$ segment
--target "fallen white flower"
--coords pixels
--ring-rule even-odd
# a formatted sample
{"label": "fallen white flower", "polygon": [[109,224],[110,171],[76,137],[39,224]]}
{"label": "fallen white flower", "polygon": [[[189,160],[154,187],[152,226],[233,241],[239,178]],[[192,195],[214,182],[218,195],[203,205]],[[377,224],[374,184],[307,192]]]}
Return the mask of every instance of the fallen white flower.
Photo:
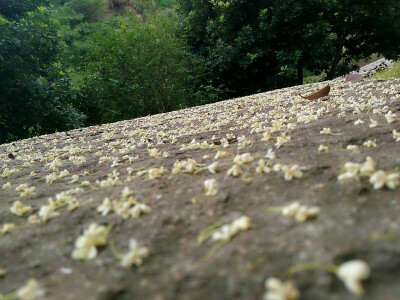
{"label": "fallen white flower", "polygon": [[55,217],[59,216],[59,213],[53,210],[55,209],[50,205],[42,205],[40,209],[38,214],[40,218],[41,218],[43,222],[45,222],[50,219]]}
{"label": "fallen white flower", "polygon": [[399,181],[400,175],[399,173],[386,174],[386,172],[379,170],[372,174],[370,178],[370,183],[374,185],[374,189],[379,189],[383,187],[385,184],[389,189],[394,189],[399,185]]}
{"label": "fallen white flower", "polygon": [[239,176],[242,172],[242,171],[239,165],[235,164],[227,171],[227,175],[229,175],[235,177]]}
{"label": "fallen white flower", "polygon": [[329,128],[322,128],[324,129],[320,131],[320,134],[323,135],[328,135],[332,133],[331,129]]}
{"label": "fallen white flower", "polygon": [[120,261],[120,265],[123,267],[128,268],[132,266],[133,264],[137,266],[143,265],[142,264],[143,260],[143,258],[148,256],[149,252],[147,247],[140,247],[138,243],[135,239],[131,239],[130,242],[129,246],[129,250],[126,254],[121,254]]}
{"label": "fallen white flower", "polygon": [[21,201],[16,201],[10,209],[11,212],[16,215],[20,217],[31,210],[31,206],[24,206]]}
{"label": "fallen white flower", "polygon": [[210,173],[215,174],[217,171],[217,167],[218,169],[219,163],[217,162],[215,162],[211,164],[206,168],[208,169]]}
{"label": "fallen white flower", "polygon": [[353,260],[344,263],[339,266],[337,272],[337,277],[344,282],[346,288],[350,292],[358,296],[364,295],[364,289],[360,281],[367,279],[370,275],[371,271],[367,263],[361,260]]}
{"label": "fallen white flower", "polygon": [[270,173],[271,171],[271,170],[267,165],[264,159],[261,159],[258,161],[258,165],[256,169],[256,173]]}
{"label": "fallen white flower", "polygon": [[265,280],[265,287],[268,291],[264,294],[263,300],[295,300],[299,299],[300,295],[300,293],[296,286],[295,286],[293,282],[289,281],[283,282],[277,278],[273,277],[271,277]]}
{"label": "fallen white flower", "polygon": [[23,287],[19,288],[16,292],[18,299],[25,300],[31,300],[40,299],[45,295],[45,291],[39,286],[38,282],[34,279],[31,279],[27,281],[27,282]]}
{"label": "fallen white flower", "polygon": [[355,151],[358,150],[359,147],[356,145],[348,145],[346,149],[351,151]]}
{"label": "fallen white flower", "polygon": [[376,141],[369,140],[365,142],[364,141],[363,146],[370,148],[371,147],[375,147],[377,146]]}
{"label": "fallen white flower", "polygon": [[76,239],[75,244],[75,248],[72,253],[72,259],[85,259],[89,260],[95,258],[97,255],[97,251],[96,246],[106,245],[107,241],[106,238],[108,233],[108,229],[102,225],[97,225],[96,223],[92,223],[83,233],[83,234]]}
{"label": "fallen white flower", "polygon": [[378,122],[372,119],[370,119],[371,125],[370,123],[369,127],[372,128],[378,127]]}
{"label": "fallen white flower", "polygon": [[396,130],[393,130],[392,134],[393,132],[393,138],[397,141],[395,142],[400,142],[400,132],[397,132]]}
{"label": "fallen white flower", "polygon": [[208,179],[204,181],[204,185],[205,195],[208,196],[213,196],[217,194],[218,193],[216,180],[214,179]]}
{"label": "fallen white flower", "polygon": [[318,149],[318,153],[325,152],[329,152],[329,147],[325,145],[321,144],[322,145],[319,145]]}
{"label": "fallen white flower", "polygon": [[359,119],[355,121],[354,124],[355,125],[357,125],[365,123],[365,122],[360,119]]}
{"label": "fallen white flower", "polygon": [[298,165],[293,165],[291,166],[285,165],[282,168],[283,173],[284,171],[284,179],[288,181],[290,181],[294,178],[293,177],[297,178],[301,178],[303,175],[303,174],[299,169]]}
{"label": "fallen white flower", "polygon": [[133,218],[137,218],[138,217],[142,214],[147,214],[151,212],[151,208],[147,205],[143,204],[138,203],[140,204],[136,204],[135,206],[130,209],[130,214]]}

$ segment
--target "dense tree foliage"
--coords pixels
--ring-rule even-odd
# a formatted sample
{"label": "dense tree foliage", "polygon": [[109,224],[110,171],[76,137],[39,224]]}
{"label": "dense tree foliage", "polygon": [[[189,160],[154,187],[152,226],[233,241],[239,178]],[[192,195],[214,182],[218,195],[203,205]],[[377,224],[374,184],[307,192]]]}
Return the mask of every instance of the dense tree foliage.
{"label": "dense tree foliage", "polygon": [[180,10],[183,20],[181,29],[193,51],[204,57],[212,68],[215,81],[226,83],[234,95],[242,95],[303,82],[304,71],[316,74],[325,72],[329,78],[343,74],[353,68],[355,61],[368,57],[374,53],[382,54],[388,58],[397,59],[400,53],[400,0],[373,0],[369,1],[357,0],[256,0],[252,1],[240,0],[219,1],[215,0],[180,0]]}
{"label": "dense tree foliage", "polygon": [[0,143],[30,136],[83,126],[132,118],[181,108],[301,83],[332,78],[350,71],[358,60],[366,58],[373,54],[382,55],[390,59],[399,59],[400,52],[400,0],[194,0],[0,0]]}
{"label": "dense tree foliage", "polygon": [[175,23],[162,16],[158,16],[143,23],[136,19],[125,20],[116,28],[106,23],[99,24],[96,32],[91,36],[85,64],[83,95],[80,108],[88,116],[90,122],[107,122],[169,111],[201,103],[205,90],[201,88],[203,67],[200,60],[188,54],[182,41],[175,36]]}
{"label": "dense tree foliage", "polygon": [[22,16],[27,12],[33,11],[38,7],[47,3],[49,1],[47,0],[12,0],[14,1],[8,0],[0,0],[0,14],[5,18],[10,20],[17,19]]}
{"label": "dense tree foliage", "polygon": [[12,21],[0,16],[0,138],[1,142],[43,133],[54,132],[54,130],[63,130],[82,125],[83,116],[73,108],[73,103],[76,96],[68,76],[64,72],[61,65],[57,59],[59,54],[62,50],[62,44],[57,31],[58,27],[57,21],[49,18],[46,8],[40,7],[33,12],[29,12],[23,17]]}

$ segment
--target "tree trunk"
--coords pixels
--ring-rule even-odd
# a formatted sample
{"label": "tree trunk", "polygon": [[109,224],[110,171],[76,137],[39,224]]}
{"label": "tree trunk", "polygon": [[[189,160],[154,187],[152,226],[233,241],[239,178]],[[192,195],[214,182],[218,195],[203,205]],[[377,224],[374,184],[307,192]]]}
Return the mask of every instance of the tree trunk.
{"label": "tree trunk", "polygon": [[298,85],[302,85],[303,83],[303,79],[304,75],[303,70],[304,69],[303,56],[301,56],[298,61],[297,66],[297,83]]}
{"label": "tree trunk", "polygon": [[327,75],[327,80],[332,80],[336,75],[336,73],[337,67],[339,63],[341,58],[340,56],[336,56],[333,61],[331,65],[330,69]]}

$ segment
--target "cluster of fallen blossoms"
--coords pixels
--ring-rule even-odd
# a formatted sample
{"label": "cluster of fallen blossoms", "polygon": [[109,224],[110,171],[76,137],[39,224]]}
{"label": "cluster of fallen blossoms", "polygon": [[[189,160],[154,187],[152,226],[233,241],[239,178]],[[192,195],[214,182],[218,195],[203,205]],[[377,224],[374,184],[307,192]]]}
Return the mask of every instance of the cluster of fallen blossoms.
{"label": "cluster of fallen blossoms", "polygon": [[365,163],[358,163],[348,162],[344,164],[343,168],[343,172],[338,176],[338,180],[341,181],[349,179],[359,180],[361,176],[369,177],[369,182],[373,185],[374,189],[380,189],[385,186],[390,189],[394,189],[399,186],[400,182],[400,173],[396,172],[389,172],[381,170],[376,170],[376,164],[372,157],[367,157]]}
{"label": "cluster of fallen blossoms", "polygon": [[104,216],[108,215],[109,213],[114,212],[118,215],[125,219],[131,217],[136,218],[143,214],[147,214],[151,212],[151,208],[148,205],[140,203],[133,197],[133,192],[128,189],[130,188],[126,187],[122,191],[122,195],[120,199],[111,201],[108,197],[104,198],[102,204],[97,207],[97,211]]}
{"label": "cluster of fallen blossoms", "polygon": [[[332,273],[340,280],[344,283],[346,289],[353,294],[360,297],[364,295],[365,291],[362,284],[362,281],[368,279],[371,273],[369,265],[363,260],[357,259],[345,262],[338,266],[332,265],[324,265],[316,263],[307,263],[289,268],[289,273],[293,274],[297,272],[309,270],[321,270]],[[295,300],[300,299],[300,292],[299,290],[292,281],[283,282],[275,277],[270,277],[265,280],[265,287],[267,290],[264,296],[264,300]]]}
{"label": "cluster of fallen blossoms", "polygon": [[97,223],[92,223],[83,233],[83,234],[76,239],[75,244],[75,248],[71,255],[73,259],[78,259],[89,260],[94,259],[97,255],[97,246],[101,246],[106,245],[107,241],[107,236],[111,228],[104,227],[106,226],[95,224]]}
{"label": "cluster of fallen blossoms", "polygon": [[[118,129],[112,124],[104,124],[101,128],[93,127],[86,129],[85,136],[73,137],[78,131],[73,131],[69,134],[57,133],[52,137],[35,138],[6,145],[6,154],[0,154],[0,162],[4,163],[0,172],[2,178],[7,178],[8,182],[3,184],[3,191],[16,186],[20,197],[35,197],[36,188],[16,179],[24,170],[26,178],[34,178],[35,172],[29,168],[40,167],[49,174],[40,174],[41,181],[59,186],[76,183],[85,188],[94,188],[87,176],[94,176],[86,170],[77,174],[73,174],[77,167],[87,168],[93,159],[105,168],[115,168],[105,181],[96,180],[96,188],[115,188],[122,185],[123,181],[141,180],[144,175],[153,180],[168,172],[166,168],[153,166],[144,170],[136,169],[132,164],[142,158],[147,157],[162,159],[170,156],[167,151],[161,150],[164,144],[176,145],[184,137],[212,132],[219,133],[220,138],[213,137],[208,141],[199,142],[194,139],[189,143],[175,148],[185,152],[185,161],[176,161],[172,169],[171,176],[181,173],[196,175],[199,171],[205,169],[212,174],[216,174],[225,163],[216,161],[208,165],[200,164],[190,157],[191,151],[203,150],[209,158],[220,159],[230,156],[226,175],[236,177],[249,170],[248,165],[258,163],[254,171],[258,174],[281,172],[287,182],[302,177],[304,169],[296,164],[288,165],[278,163],[272,164],[267,160],[275,159],[275,153],[269,148],[267,155],[260,160],[256,153],[239,153],[239,151],[253,146],[253,138],[262,136],[261,140],[267,142],[273,140],[272,144],[277,150],[297,143],[288,133],[298,125],[312,122],[337,108],[339,112],[337,117],[371,111],[377,115],[369,121],[357,120],[354,125],[372,128],[396,124],[397,116],[384,105],[387,101],[396,100],[394,90],[382,91],[389,99],[373,96],[370,91],[383,90],[379,83],[366,83],[362,88],[366,91],[356,90],[360,97],[344,97],[336,94],[328,101],[309,102],[291,96],[291,90],[283,90],[278,95],[266,94],[260,99],[243,98],[242,106],[247,109],[242,114],[235,114],[243,108],[237,108],[237,101],[231,100],[208,106],[205,111],[202,107],[170,113],[162,116],[143,118],[139,121],[121,122]],[[355,179],[366,176],[376,189],[387,187],[394,190],[399,184],[399,172],[376,170],[376,165],[371,158],[367,158],[366,162],[359,164],[348,162],[343,168],[338,180]],[[100,214],[106,215],[112,212],[125,218],[134,217],[150,212],[150,207],[137,201],[126,191],[119,200],[110,200],[107,196],[97,208]],[[75,256],[85,259],[90,259],[97,255],[97,247],[106,244],[107,229],[93,223],[75,242]],[[64,191],[49,199],[45,205],[40,206],[38,213],[29,217],[28,222],[35,223],[38,219],[44,222],[60,215],[57,210],[66,205],[71,212],[82,204],[72,193]],[[139,265],[148,254],[147,247],[140,247],[136,239],[129,242],[129,252],[120,256],[122,266]],[[297,202],[282,208],[282,214],[302,221],[317,216],[320,208],[303,206]],[[230,224],[224,225],[213,233],[213,239],[222,240],[216,237],[232,237],[240,231],[248,228],[250,222],[245,217]],[[266,285],[279,296],[269,296],[275,299],[288,299],[298,297],[299,293],[289,284],[272,280]],[[34,204],[26,206],[22,200],[13,199],[9,209],[12,214],[22,218],[36,209]],[[206,179],[203,185],[204,194],[211,197],[219,192],[216,179]],[[356,294],[362,294],[357,280],[345,279],[346,286]],[[11,223],[6,223],[1,226],[1,234],[9,233],[19,227]],[[346,271],[338,272],[338,278],[353,278],[348,274],[357,273],[354,267]],[[244,130],[254,135],[250,138],[243,135],[236,138],[235,130]],[[323,128],[321,135],[338,135],[344,133],[334,132],[329,128]],[[393,138],[396,142],[400,142],[400,132],[392,130]],[[141,146],[146,154],[135,155],[131,153]],[[364,147],[376,147],[376,140],[363,143]],[[16,160],[12,161],[5,155],[18,152]],[[360,147],[356,145],[349,145],[348,150],[356,151]],[[232,146],[237,141],[237,152],[233,155]],[[127,169],[128,176],[124,178],[123,171],[121,166]],[[216,116],[211,122],[208,111]],[[329,147],[323,146],[321,152],[329,151]],[[221,138],[221,132],[232,131]],[[260,112],[266,107],[272,108],[267,112]],[[386,124],[380,124],[381,120],[386,120]]]}

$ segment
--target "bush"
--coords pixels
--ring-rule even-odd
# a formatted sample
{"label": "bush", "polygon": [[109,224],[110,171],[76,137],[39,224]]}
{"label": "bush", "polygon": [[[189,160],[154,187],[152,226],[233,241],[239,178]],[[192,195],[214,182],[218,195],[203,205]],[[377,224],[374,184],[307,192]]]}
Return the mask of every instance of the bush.
{"label": "bush", "polygon": [[0,137],[0,143],[39,134],[54,132],[56,130],[64,130],[80,126],[83,122],[83,116],[75,110],[73,106],[76,96],[69,78],[63,71],[63,66],[57,61],[62,48],[62,44],[57,32],[59,23],[49,18],[47,9],[40,7],[34,12],[29,12],[26,16],[15,21],[0,18],[0,79]]}
{"label": "bush", "polygon": [[192,55],[188,54],[182,41],[175,36],[176,23],[162,16],[158,16],[144,23],[135,18],[121,25],[117,29],[100,23],[97,32],[92,36],[88,52],[86,65],[81,68],[86,70],[79,107],[88,117],[88,124],[103,122],[109,122],[169,111],[197,104],[207,95],[212,94],[214,98],[218,98],[218,91],[207,86],[204,80],[204,62]]}

